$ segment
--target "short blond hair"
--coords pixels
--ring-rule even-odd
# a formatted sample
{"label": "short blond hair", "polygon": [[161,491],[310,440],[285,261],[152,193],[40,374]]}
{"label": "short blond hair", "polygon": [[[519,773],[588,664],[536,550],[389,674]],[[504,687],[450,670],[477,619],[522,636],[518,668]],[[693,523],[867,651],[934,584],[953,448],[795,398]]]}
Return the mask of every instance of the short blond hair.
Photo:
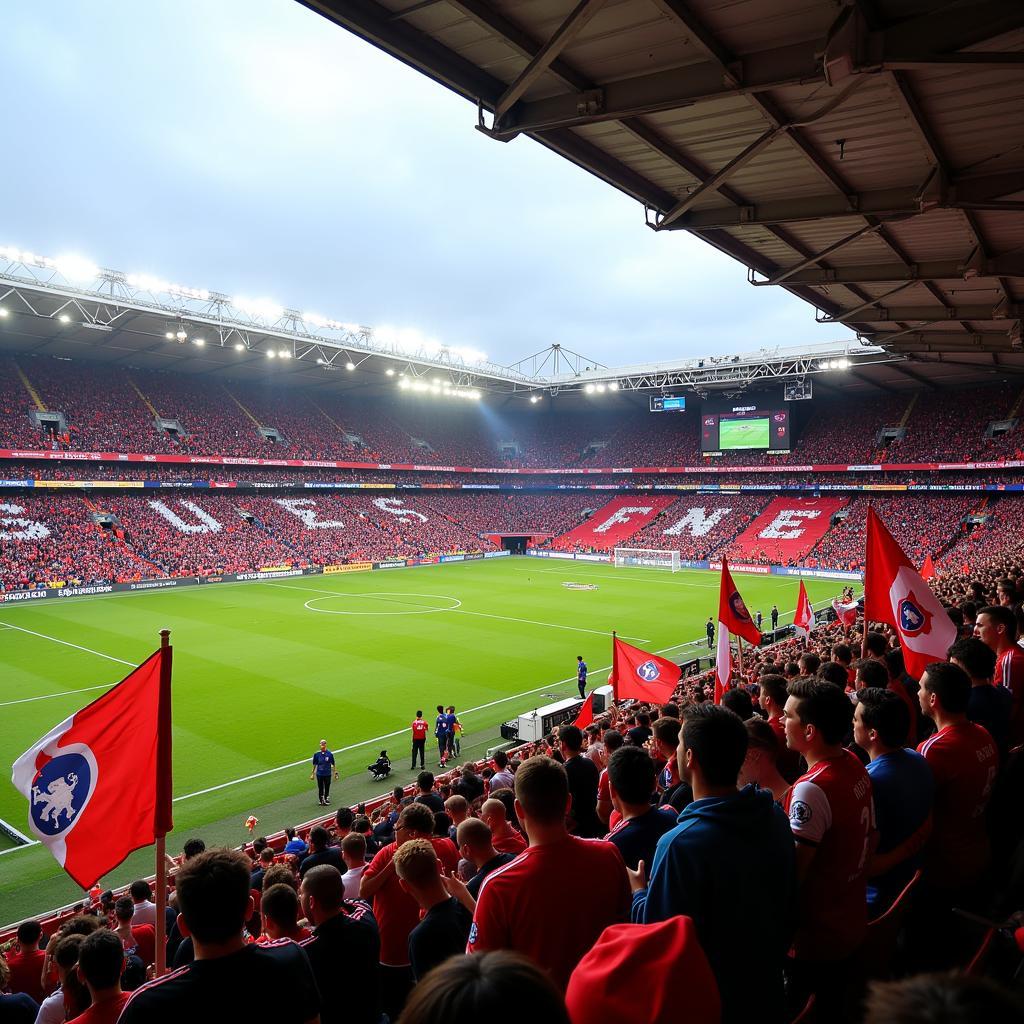
{"label": "short blond hair", "polygon": [[424,887],[433,880],[440,877],[437,855],[432,844],[426,839],[407,840],[397,851],[394,856],[395,869],[399,878],[416,888]]}

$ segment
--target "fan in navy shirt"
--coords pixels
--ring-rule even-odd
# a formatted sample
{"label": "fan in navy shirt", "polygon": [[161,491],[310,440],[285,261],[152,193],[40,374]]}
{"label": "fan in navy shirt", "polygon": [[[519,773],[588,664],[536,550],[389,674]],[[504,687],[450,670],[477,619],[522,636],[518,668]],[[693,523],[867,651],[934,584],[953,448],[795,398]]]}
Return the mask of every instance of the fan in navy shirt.
{"label": "fan in navy shirt", "polygon": [[184,930],[194,941],[196,960],[137,989],[121,1013],[119,1024],[177,1024],[186,1019],[192,1024],[218,1024],[239,1018],[245,1006],[259,1007],[260,1013],[277,1024],[311,1024],[319,1019],[320,997],[307,959],[300,947],[290,940],[247,946],[243,936],[244,921],[254,913],[250,887],[250,861],[242,852],[214,848],[186,861],[176,877],[176,891]]}
{"label": "fan in navy shirt", "polygon": [[902,746],[912,720],[900,696],[889,689],[866,688],[858,691],[854,720],[854,740],[871,758],[866,770],[870,777],[879,839],[875,853],[868,865],[867,897],[869,918],[877,918],[889,908],[918,867],[920,859],[913,847],[922,845],[930,824],[934,787],[931,769],[923,756]]}
{"label": "fan in navy shirt", "polygon": [[580,698],[585,698],[588,668],[582,656],[577,656],[577,679]]}
{"label": "fan in navy shirt", "polygon": [[439,766],[443,766],[447,760],[449,741],[449,734],[448,717],[442,704],[436,706],[437,716],[435,720],[435,737],[437,742],[439,755]]}
{"label": "fan in navy shirt", "polygon": [[635,871],[641,859],[647,866],[652,863],[659,838],[676,826],[676,816],[671,811],[652,806],[651,801],[655,788],[657,768],[649,754],[639,747],[625,746],[613,752],[608,765],[608,779],[613,807],[623,818],[605,838],[618,848],[627,866]]}
{"label": "fan in navy shirt", "polygon": [[969,720],[983,727],[989,732],[999,751],[1001,761],[1005,763],[1009,745],[1013,698],[1011,691],[1004,686],[992,684],[997,662],[996,652],[978,638],[973,636],[956,642],[948,651],[950,661],[964,670],[971,679],[972,687],[968,703],[967,714]]}

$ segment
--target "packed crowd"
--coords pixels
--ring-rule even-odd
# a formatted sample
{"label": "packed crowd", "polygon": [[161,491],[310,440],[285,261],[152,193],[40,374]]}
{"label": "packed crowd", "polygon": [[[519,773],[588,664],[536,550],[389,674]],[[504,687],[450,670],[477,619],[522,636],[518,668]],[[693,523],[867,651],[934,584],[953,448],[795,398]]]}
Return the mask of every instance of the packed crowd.
{"label": "packed crowd", "polygon": [[629,540],[629,546],[657,549],[679,550],[681,559],[704,560],[717,553],[747,527],[762,512],[769,502],[771,496],[759,494],[737,494],[733,495],[704,495],[681,498]]}
{"label": "packed crowd", "polygon": [[[563,725],[542,740],[435,777],[429,770],[372,807],[340,808],[332,818],[253,843],[245,852],[209,848],[194,838],[171,864],[166,954],[171,973],[148,981],[156,956],[154,891],[140,879],[122,897],[106,891],[46,935],[37,921],[24,921],[0,962],[0,1020],[100,1024],[232,1020],[244,1003],[281,1022],[443,1024],[520,1021],[524,1013],[567,1024],[617,1017],[659,1024],[674,1022],[953,1024],[1021,1019],[1024,1006],[1011,988],[1024,951],[1024,886],[1019,868],[1024,842],[1019,800],[1024,758],[1024,561],[938,584],[959,633],[947,656],[913,679],[887,625],[820,623],[808,638],[748,650],[745,665],[716,707],[707,677],[687,678],[664,705],[614,704],[590,723]],[[755,956],[737,952],[743,934],[757,936]]]}

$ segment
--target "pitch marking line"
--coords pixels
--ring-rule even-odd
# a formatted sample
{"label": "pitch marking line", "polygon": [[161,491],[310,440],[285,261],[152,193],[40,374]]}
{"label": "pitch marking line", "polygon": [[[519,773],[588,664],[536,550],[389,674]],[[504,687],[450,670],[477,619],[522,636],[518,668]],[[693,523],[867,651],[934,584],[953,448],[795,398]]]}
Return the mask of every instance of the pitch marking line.
{"label": "pitch marking line", "polygon": [[[514,568],[513,571],[582,576],[591,576],[603,579],[609,582],[614,582],[626,580],[635,581],[641,581],[666,585],[686,586],[698,589],[718,589],[719,583],[710,584],[654,578],[644,576],[615,574],[610,576],[605,573],[574,569],[570,571],[559,568],[530,569],[522,568]],[[681,570],[685,571],[701,571],[699,570]]]}

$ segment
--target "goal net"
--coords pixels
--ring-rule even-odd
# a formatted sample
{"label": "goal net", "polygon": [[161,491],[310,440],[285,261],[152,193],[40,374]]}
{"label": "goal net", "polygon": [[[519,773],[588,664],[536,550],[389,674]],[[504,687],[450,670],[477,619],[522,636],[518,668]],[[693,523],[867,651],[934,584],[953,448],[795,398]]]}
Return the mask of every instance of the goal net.
{"label": "goal net", "polygon": [[614,552],[614,567],[636,567],[661,569],[676,572],[680,570],[680,554],[678,550],[665,550],[626,548],[615,547]]}

